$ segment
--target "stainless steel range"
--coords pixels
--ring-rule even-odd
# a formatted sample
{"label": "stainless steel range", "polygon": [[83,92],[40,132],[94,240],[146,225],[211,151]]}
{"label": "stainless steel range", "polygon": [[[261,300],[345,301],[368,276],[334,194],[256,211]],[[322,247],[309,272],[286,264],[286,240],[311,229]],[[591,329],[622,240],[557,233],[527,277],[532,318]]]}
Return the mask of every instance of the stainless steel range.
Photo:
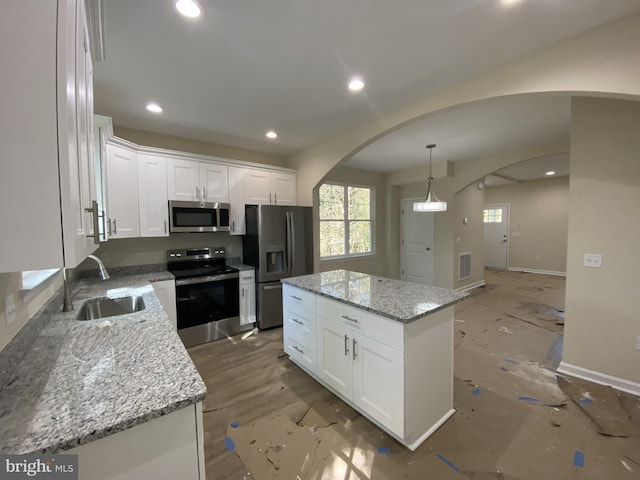
{"label": "stainless steel range", "polygon": [[225,264],[225,247],[205,247],[180,250],[169,250],[167,254],[168,270],[175,276],[176,284],[177,327],[178,333],[186,347],[192,346],[230,336],[253,328],[253,324],[241,325],[239,314],[239,274],[238,270]]}

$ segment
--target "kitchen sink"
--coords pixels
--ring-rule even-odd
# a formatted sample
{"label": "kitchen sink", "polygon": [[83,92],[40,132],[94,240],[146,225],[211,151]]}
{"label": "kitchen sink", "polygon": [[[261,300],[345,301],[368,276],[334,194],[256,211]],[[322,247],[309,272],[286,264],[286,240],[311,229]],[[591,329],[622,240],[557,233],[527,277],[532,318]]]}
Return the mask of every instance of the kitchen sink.
{"label": "kitchen sink", "polygon": [[80,309],[76,318],[79,320],[90,320],[127,314],[137,312],[145,309],[145,304],[142,296],[126,296],[128,297],[114,298],[103,297],[87,300]]}

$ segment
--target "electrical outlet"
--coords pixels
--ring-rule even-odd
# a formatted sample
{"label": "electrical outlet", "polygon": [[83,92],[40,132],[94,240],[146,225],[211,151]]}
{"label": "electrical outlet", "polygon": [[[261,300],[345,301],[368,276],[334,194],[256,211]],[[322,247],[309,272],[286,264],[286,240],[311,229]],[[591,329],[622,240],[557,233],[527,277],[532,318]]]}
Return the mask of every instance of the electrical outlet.
{"label": "electrical outlet", "polygon": [[601,268],[602,264],[602,255],[600,254],[595,254],[585,253],[583,259],[583,263],[585,267],[600,268]]}
{"label": "electrical outlet", "polygon": [[13,295],[10,294],[5,297],[4,308],[5,312],[5,321],[7,328],[15,319],[16,313]]}

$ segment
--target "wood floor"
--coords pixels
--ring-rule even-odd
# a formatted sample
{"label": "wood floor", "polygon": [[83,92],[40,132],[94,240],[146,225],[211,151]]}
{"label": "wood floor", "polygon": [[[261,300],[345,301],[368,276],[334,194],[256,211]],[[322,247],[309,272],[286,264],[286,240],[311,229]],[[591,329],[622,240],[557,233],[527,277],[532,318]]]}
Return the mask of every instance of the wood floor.
{"label": "wood floor", "polygon": [[[396,444],[391,451],[395,470],[390,473],[373,464],[370,473],[335,477],[320,474],[314,478],[368,480],[403,478],[485,478],[515,480],[599,478],[615,479],[640,478],[640,465],[629,459],[629,452],[640,447],[636,439],[609,438],[598,434],[590,419],[571,403],[556,411],[541,404],[565,401],[566,397],[557,387],[553,371],[561,357],[562,329],[557,317],[548,313],[564,310],[564,279],[559,277],[487,270],[486,285],[455,307],[455,415],[414,453]],[[233,421],[244,425],[280,412],[303,411],[317,400],[332,395],[289,360],[282,350],[282,330],[261,331],[242,340],[240,336],[190,348],[189,353],[207,385],[208,395],[204,402],[206,476],[208,480],[227,480],[281,478],[276,474],[250,473],[237,454],[225,446],[226,429]],[[444,465],[438,458],[435,464],[422,461],[438,452],[454,460],[460,472],[446,466],[447,476],[436,475],[429,465]],[[626,410],[639,422],[640,402],[633,397],[624,399]],[[585,467],[579,468],[572,464],[575,450],[585,453]],[[363,418],[353,428],[378,429]],[[518,400],[529,396],[540,400],[534,405]],[[485,472],[485,476],[474,476],[474,472]]]}

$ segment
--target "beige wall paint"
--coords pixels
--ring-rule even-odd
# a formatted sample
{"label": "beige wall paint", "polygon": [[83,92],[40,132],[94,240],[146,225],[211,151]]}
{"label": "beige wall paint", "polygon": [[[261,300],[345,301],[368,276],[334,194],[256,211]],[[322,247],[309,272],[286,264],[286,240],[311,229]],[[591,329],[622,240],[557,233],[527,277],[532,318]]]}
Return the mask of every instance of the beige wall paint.
{"label": "beige wall paint", "polygon": [[287,162],[285,158],[280,156],[218,144],[199,141],[127,128],[114,125],[114,135],[141,146],[148,146],[198,154],[252,162],[282,167],[288,167]]}
{"label": "beige wall paint", "polygon": [[373,187],[375,192],[374,209],[374,255],[370,255],[338,260],[320,260],[319,271],[326,271],[338,269],[346,269],[381,276],[388,276],[387,245],[386,227],[387,215],[387,196],[386,179],[384,175],[373,172],[341,167],[335,169],[327,175],[324,181],[362,186]]}
{"label": "beige wall paint", "polygon": [[[225,246],[227,257],[242,257],[242,236],[231,236],[227,233],[217,232],[219,233],[192,233],[172,234],[168,237],[117,239],[102,244],[94,254],[102,259],[106,267],[117,267],[163,263],[167,261],[166,250],[173,249]],[[80,264],[79,269],[97,269],[96,263],[91,260],[86,260]]]}
{"label": "beige wall paint", "polygon": [[[510,205],[510,228],[508,268],[513,269],[522,269],[553,273],[566,273],[569,202],[569,176],[523,182],[516,184],[486,188],[485,204],[497,204],[506,203]],[[519,232],[521,236],[512,236],[513,232]]]}
{"label": "beige wall paint", "polygon": [[379,138],[419,118],[465,104],[509,95],[562,92],[568,95],[576,93],[591,95],[640,97],[640,64],[637,60],[637,53],[640,49],[640,12],[600,26],[524,56],[465,82],[451,87],[412,103],[406,107],[385,115],[320,144],[314,146],[290,158],[290,167],[298,169],[298,204],[312,205],[312,191],[329,171]]}
{"label": "beige wall paint", "polygon": [[[485,202],[485,191],[478,188],[477,183],[473,183],[456,194],[453,207],[454,233],[454,285],[456,289],[462,288],[472,285],[478,285],[484,283],[484,246],[482,210]],[[464,280],[459,280],[458,260],[459,254],[465,252],[471,252],[471,277]],[[467,223],[463,223],[466,217]]]}
{"label": "beige wall paint", "polygon": [[[638,250],[640,231],[640,136],[637,129],[640,124],[640,102],[583,98],[575,98],[572,103],[572,120],[566,306],[566,318],[563,362],[632,382],[640,389],[640,352],[635,349],[637,338],[640,334],[640,303],[637,296],[640,291],[640,256]],[[602,268],[588,268],[583,266],[583,253],[602,253]]]}
{"label": "beige wall paint", "polygon": [[[56,274],[52,277],[46,280],[41,284],[29,291],[22,291],[22,275],[20,271],[13,273],[6,273],[0,274],[0,291],[2,294],[2,308],[0,311],[0,350],[2,350],[27,322],[62,286],[62,278],[61,273]],[[7,328],[5,318],[5,301],[8,295],[12,295],[16,312],[15,320]]]}

